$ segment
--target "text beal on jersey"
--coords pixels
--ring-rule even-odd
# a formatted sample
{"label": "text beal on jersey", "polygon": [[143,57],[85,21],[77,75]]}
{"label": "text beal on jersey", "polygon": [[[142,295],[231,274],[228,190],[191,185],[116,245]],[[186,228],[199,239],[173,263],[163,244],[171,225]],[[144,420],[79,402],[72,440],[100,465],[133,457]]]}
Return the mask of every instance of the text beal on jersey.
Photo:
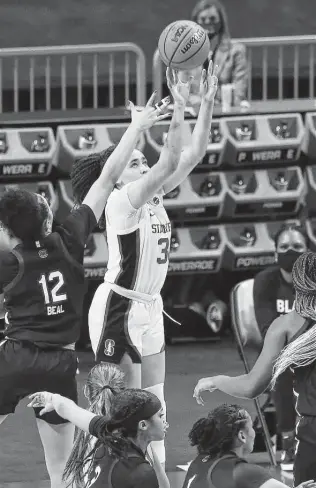
{"label": "text beal on jersey", "polygon": [[63,307],[62,303],[61,305],[51,306],[47,306],[47,315],[56,315],[61,314],[65,312],[63,308]]}

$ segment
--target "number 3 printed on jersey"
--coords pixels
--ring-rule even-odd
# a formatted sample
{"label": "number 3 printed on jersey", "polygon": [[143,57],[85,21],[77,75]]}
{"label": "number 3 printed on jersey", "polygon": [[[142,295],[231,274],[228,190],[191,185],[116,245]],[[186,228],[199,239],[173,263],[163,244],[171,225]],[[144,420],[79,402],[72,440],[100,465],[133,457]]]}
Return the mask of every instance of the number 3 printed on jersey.
{"label": "number 3 printed on jersey", "polygon": [[158,240],[158,244],[160,247],[160,249],[162,257],[158,257],[157,259],[157,263],[160,264],[164,264],[168,261],[169,257],[170,249],[170,242],[169,238],[161,238]]}
{"label": "number 3 printed on jersey", "polygon": [[[63,274],[59,271],[52,271],[48,275],[42,274],[39,283],[41,285],[44,297],[45,303],[47,305],[53,303],[58,303],[67,300],[67,296],[65,293],[61,293],[60,290],[64,284],[64,279]],[[53,288],[49,289],[48,282],[53,284]]]}

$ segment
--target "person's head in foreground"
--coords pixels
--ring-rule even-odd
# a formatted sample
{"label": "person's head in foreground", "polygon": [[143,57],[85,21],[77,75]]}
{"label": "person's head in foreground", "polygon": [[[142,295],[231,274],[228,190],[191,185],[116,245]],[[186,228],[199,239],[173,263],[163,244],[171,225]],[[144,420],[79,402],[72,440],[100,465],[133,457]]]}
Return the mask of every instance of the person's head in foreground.
{"label": "person's head in foreground", "polygon": [[[72,185],[75,201],[77,204],[81,204],[92,185],[99,177],[103,168],[111,154],[113,153],[117,146],[116,145],[112,145],[100,153],[93,153],[86,157],[76,160],[72,168],[71,177]],[[150,169],[148,166],[147,161],[143,153],[139,149],[134,149],[125,169],[123,171],[116,185],[117,189],[127,184],[137,180],[146,174]]]}
{"label": "person's head in foreground", "polygon": [[[316,322],[316,253],[309,251],[300,255],[293,265],[292,276],[293,284],[295,292],[295,311],[303,318]],[[316,327],[315,325],[301,335],[287,346],[283,350],[275,363],[271,385],[274,387],[277,377],[283,372],[291,366],[296,367],[300,367],[307,366],[314,362],[316,358]]]}
{"label": "person's head in foreground", "polygon": [[[126,388],[123,371],[117,366],[111,363],[99,363],[92,368],[89,373],[84,388],[84,394],[88,402],[88,410],[97,415],[102,415],[106,419],[111,419],[110,412],[114,396]],[[65,477],[71,477],[75,486],[79,486],[83,485],[86,471],[85,464],[87,456],[94,446],[96,439],[89,434],[77,428],[74,445],[70,456],[66,466]]]}
{"label": "person's head in foreground", "polygon": [[31,243],[40,240],[52,232],[53,214],[45,198],[38,194],[22,189],[9,189],[3,193],[0,199],[0,222],[2,228],[10,239],[15,239],[24,244]]}
{"label": "person's head in foreground", "polygon": [[199,454],[213,458],[224,455],[230,452],[235,452],[240,458],[252,452],[254,446],[255,434],[251,417],[247,411],[239,405],[233,404],[222,404],[210,412],[207,417],[199,419],[193,426],[189,434],[189,439],[192,446],[196,446]]}
{"label": "person's head in foreground", "polygon": [[[100,453],[99,448],[103,446],[105,450],[103,455],[109,455],[118,458],[124,458],[130,445],[135,443],[145,454],[149,444],[153,441],[163,440],[165,436],[167,425],[164,419],[163,410],[159,399],[150,392],[138,389],[125,389],[120,377],[120,389],[116,388],[119,384],[112,380],[112,387],[110,383],[100,389],[100,394],[103,398],[98,398],[98,395],[94,395],[94,409],[90,404],[90,410],[105,416],[98,423],[97,441],[90,443],[88,450],[85,441],[91,441],[91,436],[83,433],[77,440],[64,472],[64,479],[72,482],[73,486],[85,486],[87,473],[93,467],[96,456],[100,460]],[[86,394],[91,388],[91,377],[90,386],[86,388]],[[114,372],[117,367],[110,365]],[[95,384],[93,386],[94,394],[96,391]],[[103,364],[96,367],[102,369]],[[105,389],[107,398],[103,396]]]}
{"label": "person's head in foreground", "polygon": [[276,259],[280,269],[289,274],[291,273],[295,262],[299,256],[308,250],[309,240],[305,230],[301,226],[294,224],[284,224],[279,230],[274,238],[276,253]]}
{"label": "person's head in foreground", "polygon": [[[274,479],[269,470],[246,461],[245,457],[253,451],[255,437],[255,433],[250,415],[243,407],[235,404],[222,404],[210,412],[207,417],[199,419],[193,426],[189,434],[189,438],[192,445],[197,447],[198,455],[190,465],[182,488],[229,488],[286,488],[286,485]],[[315,482],[311,480],[298,485],[302,488],[315,488]]]}

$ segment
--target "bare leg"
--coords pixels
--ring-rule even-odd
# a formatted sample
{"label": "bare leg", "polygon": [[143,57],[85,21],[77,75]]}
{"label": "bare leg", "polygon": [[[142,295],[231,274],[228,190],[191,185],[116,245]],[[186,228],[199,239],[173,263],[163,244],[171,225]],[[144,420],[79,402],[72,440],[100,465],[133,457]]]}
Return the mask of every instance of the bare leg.
{"label": "bare leg", "polygon": [[[163,408],[166,416],[166,406],[164,398],[165,365],[165,353],[164,351],[160,353],[142,357],[142,388],[152,392],[158,397],[161,402]],[[151,446],[157,455],[163,468],[165,467],[165,453],[164,440],[160,441],[155,441],[151,443]]]}
{"label": "bare leg", "polygon": [[133,363],[130,357],[127,353],[125,353],[121,361],[120,366],[121,368],[124,372],[126,376],[126,381],[128,389],[129,388],[140,388],[142,387],[141,380],[141,364],[137,363]]}
{"label": "bare leg", "polygon": [[48,423],[40,419],[36,419],[40,437],[43,445],[47,470],[50,478],[51,488],[65,488],[69,483],[61,481],[66,464],[66,463],[70,455],[73,445],[75,428],[73,424],[69,423],[54,425]]}

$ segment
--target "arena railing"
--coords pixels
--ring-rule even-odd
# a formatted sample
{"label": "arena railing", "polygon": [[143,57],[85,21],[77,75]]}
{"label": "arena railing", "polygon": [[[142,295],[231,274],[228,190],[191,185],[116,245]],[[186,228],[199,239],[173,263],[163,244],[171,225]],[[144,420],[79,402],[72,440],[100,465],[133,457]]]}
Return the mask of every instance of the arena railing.
{"label": "arena railing", "polygon": [[[69,88],[74,88],[75,95],[72,94],[72,109],[79,110],[85,108],[86,99],[85,87],[90,87],[89,102],[89,108],[96,110],[100,108],[100,99],[107,103],[101,107],[113,108],[118,105],[114,95],[119,83],[122,87],[125,103],[132,97],[138,105],[143,105],[146,100],[146,72],[145,55],[140,47],[132,43],[111,43],[107,44],[57,46],[49,47],[33,47],[0,49],[0,114],[7,112],[18,113],[22,111],[20,100],[22,91],[24,91],[24,106],[26,92],[28,99],[26,112],[36,112],[39,106],[42,111],[49,112],[56,108],[60,111],[68,111]],[[53,108],[52,93],[54,89],[59,92],[58,100],[60,105]],[[37,98],[40,90],[40,104]],[[135,92],[136,85],[136,93],[130,94],[132,88]],[[6,97],[11,98],[9,105]]]}
{"label": "arena railing", "polygon": [[[302,88],[300,85],[303,79],[307,80],[307,86],[303,87],[309,98],[314,98],[314,59],[316,40],[316,35],[300,36],[267,37],[257,38],[243,38],[233,39],[233,42],[242,42],[246,47],[249,70],[248,87],[248,97],[249,101],[254,100],[253,95],[253,87],[255,77],[262,79],[260,93],[261,97],[255,99],[265,101],[271,99],[283,100],[285,98],[294,99],[307,98],[299,96]],[[158,95],[161,99],[163,95],[164,75],[164,66],[160,58],[158,50],[156,50],[153,59],[153,87],[158,91]],[[269,92],[269,77],[276,77],[277,82],[276,91],[276,96],[270,97]],[[290,94],[288,89],[284,90],[284,82],[286,78],[291,80]]]}

